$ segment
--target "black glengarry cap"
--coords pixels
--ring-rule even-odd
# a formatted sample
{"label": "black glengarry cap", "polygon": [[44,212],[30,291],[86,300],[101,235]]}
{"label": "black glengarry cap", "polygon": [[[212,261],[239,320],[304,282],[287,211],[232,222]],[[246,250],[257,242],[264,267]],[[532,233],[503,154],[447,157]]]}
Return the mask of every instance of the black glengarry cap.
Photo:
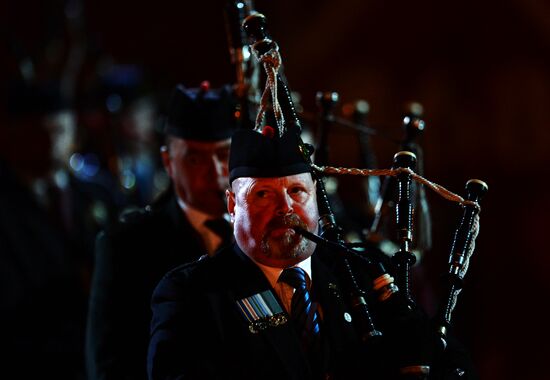
{"label": "black glengarry cap", "polygon": [[230,138],[236,127],[237,120],[235,114],[237,102],[230,84],[217,89],[210,89],[208,82],[203,82],[199,88],[187,88],[181,84],[177,85],[172,94],[168,107],[164,130],[165,134],[185,139],[203,141],[216,141]]}
{"label": "black glengarry cap", "polygon": [[312,171],[301,152],[299,136],[292,132],[288,131],[280,137],[275,133],[270,132],[265,133],[266,129],[271,127],[264,127],[264,133],[260,133],[254,130],[244,129],[236,131],[232,138],[229,163],[230,179],[230,185],[236,178],[243,177],[259,177],[263,178],[280,177],[308,172]]}

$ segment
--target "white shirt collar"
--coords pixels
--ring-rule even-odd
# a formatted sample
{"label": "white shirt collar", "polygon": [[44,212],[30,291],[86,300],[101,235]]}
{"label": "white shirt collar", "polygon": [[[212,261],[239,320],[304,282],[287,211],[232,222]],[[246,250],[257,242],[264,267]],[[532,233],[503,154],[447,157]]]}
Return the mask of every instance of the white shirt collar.
{"label": "white shirt collar", "polygon": [[[284,268],[270,267],[259,263],[251,258],[251,259],[262,271],[270,283],[273,289],[277,288],[277,282]],[[309,280],[309,287],[311,284],[312,279],[311,264],[311,256],[306,259],[293,266],[295,267],[299,267],[305,271]]]}
{"label": "white shirt collar", "polygon": [[[204,222],[210,219],[215,219],[217,218],[194,208],[178,197],[176,197],[179,206],[186,216],[191,225],[200,235],[209,254],[212,255],[218,248],[222,241],[221,237],[205,226]],[[228,215],[222,216],[227,220]]]}
{"label": "white shirt collar", "polygon": [[212,219],[213,217],[201,211],[196,209],[189,205],[184,201],[181,198],[177,197],[178,204],[185,214],[187,218],[195,230],[200,230],[204,226],[204,222],[209,219]]}

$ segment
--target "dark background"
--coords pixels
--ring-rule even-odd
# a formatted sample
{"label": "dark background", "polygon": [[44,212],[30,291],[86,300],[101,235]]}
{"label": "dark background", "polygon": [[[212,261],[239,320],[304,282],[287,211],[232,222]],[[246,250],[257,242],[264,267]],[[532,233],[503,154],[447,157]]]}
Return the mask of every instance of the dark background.
{"label": "dark background", "polygon": [[[409,101],[417,101],[424,105],[426,129],[423,139],[426,177],[461,195],[467,179],[478,178],[488,182],[489,192],[482,203],[481,230],[465,287],[454,315],[456,333],[472,352],[482,379],[540,379],[546,375],[550,336],[545,310],[548,306],[548,216],[550,212],[546,183],[549,176],[550,104],[550,5],[541,1],[523,0],[441,2],[433,0],[392,2],[356,0],[324,1],[256,0],[256,9],[267,16],[272,36],[279,42],[290,88],[301,94],[303,108],[315,113],[314,95],[318,91],[338,91],[343,103],[365,98],[371,106],[369,122],[399,136],[403,105]],[[144,2],[95,0],[84,2],[84,34],[89,50],[109,55],[118,63],[140,65],[146,69],[152,88],[164,92],[179,81],[194,87],[207,78],[215,86],[234,80],[224,31],[223,1],[165,1]],[[38,56],[49,34],[64,30],[63,1],[7,1],[3,21],[6,33],[17,37],[30,53]],[[458,207],[429,192],[434,226],[434,247],[426,256],[427,278],[434,282],[446,260],[452,236],[460,215]],[[397,147],[382,139],[374,139],[374,144],[380,167],[388,167]],[[3,72],[9,77],[14,67],[13,57],[8,54]],[[40,74],[47,76],[56,72],[53,64]],[[334,146],[335,151],[345,153],[343,146]]]}

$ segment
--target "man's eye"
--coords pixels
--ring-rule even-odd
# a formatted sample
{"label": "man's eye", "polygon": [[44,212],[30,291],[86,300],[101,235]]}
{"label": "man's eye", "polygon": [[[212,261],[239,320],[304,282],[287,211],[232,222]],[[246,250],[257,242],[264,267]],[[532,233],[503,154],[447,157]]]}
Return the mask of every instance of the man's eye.
{"label": "man's eye", "polygon": [[261,190],[256,192],[256,196],[260,198],[264,198],[267,197],[268,192],[264,190]]}
{"label": "man's eye", "polygon": [[308,193],[305,188],[301,187],[295,187],[290,189],[289,190],[289,195],[294,199],[297,201],[301,202],[306,200],[308,195]]}
{"label": "man's eye", "polygon": [[259,190],[255,192],[256,196],[257,199],[268,200],[273,198],[274,194],[274,192],[268,189],[264,190]]}
{"label": "man's eye", "polygon": [[297,194],[305,192],[305,191],[306,190],[301,187],[294,187],[290,189],[290,194]]}

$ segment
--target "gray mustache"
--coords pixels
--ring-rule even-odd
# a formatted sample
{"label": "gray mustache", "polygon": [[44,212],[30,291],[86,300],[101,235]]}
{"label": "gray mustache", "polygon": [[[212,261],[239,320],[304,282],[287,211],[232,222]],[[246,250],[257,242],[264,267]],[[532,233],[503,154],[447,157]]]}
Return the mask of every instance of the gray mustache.
{"label": "gray mustache", "polygon": [[286,215],[281,217],[276,217],[271,220],[266,226],[266,230],[269,231],[279,228],[291,228],[298,227],[307,230],[307,226],[305,222],[302,221],[299,216],[295,214]]}

